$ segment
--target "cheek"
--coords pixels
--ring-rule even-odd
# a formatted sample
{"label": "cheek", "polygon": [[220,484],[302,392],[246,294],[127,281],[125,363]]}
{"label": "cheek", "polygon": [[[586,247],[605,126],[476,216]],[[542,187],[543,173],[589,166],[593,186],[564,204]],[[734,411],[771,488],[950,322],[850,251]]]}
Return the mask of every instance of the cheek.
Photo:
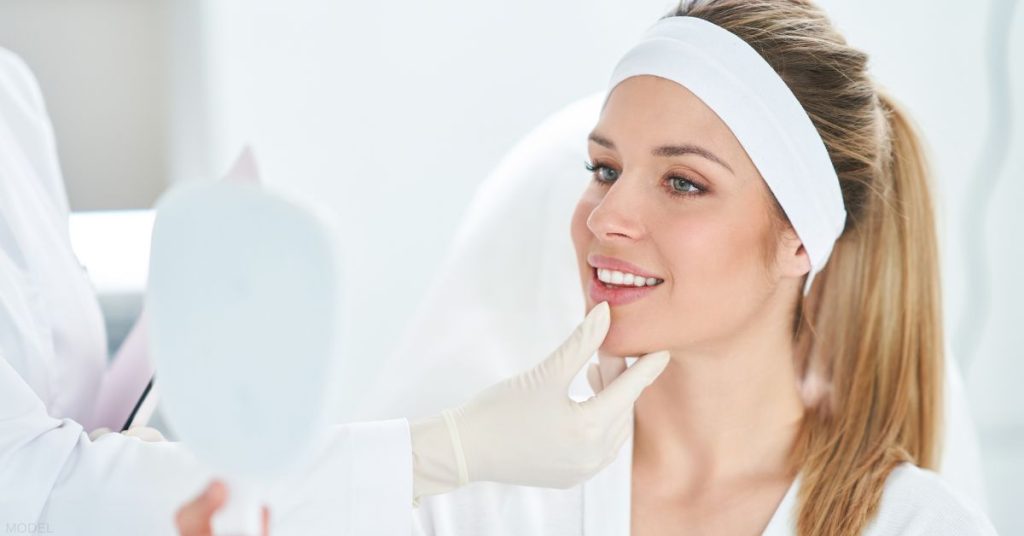
{"label": "cheek", "polygon": [[571,226],[574,237],[582,233],[591,234],[587,225],[587,221],[590,215],[593,211],[602,201],[606,192],[592,180],[581,193],[574,210]]}
{"label": "cheek", "polygon": [[747,306],[753,307],[769,289],[761,256],[762,232],[756,221],[737,225],[737,219],[698,218],[674,227],[672,232],[663,234],[662,249],[673,278],[669,306],[672,311],[666,318],[685,319],[685,323],[674,323],[687,326],[688,338],[712,338],[737,329],[749,315]]}
{"label": "cheek", "polygon": [[577,203],[572,217],[570,229],[572,241],[578,257],[584,260],[591,240],[593,236],[586,222],[596,205],[596,201],[589,199],[586,195]]}
{"label": "cheek", "polygon": [[672,227],[670,232],[664,233],[661,247],[673,276],[673,282],[683,289],[719,289],[733,282],[745,279],[755,269],[760,270],[760,265],[754,263],[760,256],[759,233],[751,226],[737,225],[711,218],[694,219]]}
{"label": "cheek", "polygon": [[593,236],[587,224],[587,219],[596,205],[596,203],[583,197],[577,204],[571,220],[570,231],[576,255],[585,301],[589,303],[587,288],[589,281],[590,268],[587,264],[586,259]]}

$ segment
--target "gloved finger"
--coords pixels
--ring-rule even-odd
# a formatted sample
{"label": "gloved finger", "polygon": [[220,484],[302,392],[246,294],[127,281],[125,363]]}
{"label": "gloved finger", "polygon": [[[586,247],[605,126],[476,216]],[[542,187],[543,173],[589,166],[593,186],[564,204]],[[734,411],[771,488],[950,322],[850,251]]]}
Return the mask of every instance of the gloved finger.
{"label": "gloved finger", "polygon": [[598,351],[598,366],[601,378],[602,387],[610,384],[628,368],[625,358],[621,356],[612,355],[605,352]]}
{"label": "gloved finger", "polygon": [[132,437],[136,437],[146,442],[160,442],[166,440],[160,431],[154,428],[142,426],[131,428],[122,432],[122,435]]}
{"label": "gloved finger", "polygon": [[212,532],[211,522],[213,514],[223,505],[227,498],[227,490],[225,485],[217,480],[209,484],[202,494],[184,505],[176,512],[175,523],[181,536],[210,536]]}
{"label": "gloved finger", "polygon": [[585,365],[600,346],[607,334],[610,324],[610,309],[607,302],[601,302],[594,307],[561,346],[541,365],[545,374],[550,378],[559,380],[567,386],[580,369]]}
{"label": "gloved finger", "polygon": [[658,377],[669,363],[670,355],[668,351],[660,351],[643,356],[617,378],[607,385],[602,392],[583,403],[591,407],[593,411],[606,415],[616,414],[627,408],[631,408],[644,389]]}
{"label": "gloved finger", "polygon": [[595,394],[600,393],[603,389],[603,383],[598,363],[591,363],[588,368],[587,373],[587,380]]}
{"label": "gloved finger", "polygon": [[94,441],[100,437],[109,433],[112,433],[110,429],[105,427],[101,427],[90,432],[88,437],[92,441]]}

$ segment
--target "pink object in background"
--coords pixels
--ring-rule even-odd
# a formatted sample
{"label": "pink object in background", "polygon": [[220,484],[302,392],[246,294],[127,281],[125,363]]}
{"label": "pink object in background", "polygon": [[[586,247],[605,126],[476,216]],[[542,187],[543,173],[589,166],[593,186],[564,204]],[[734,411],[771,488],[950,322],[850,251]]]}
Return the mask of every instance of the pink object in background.
{"label": "pink object in background", "polygon": [[[156,389],[149,384],[155,374],[149,350],[148,320],[144,306],[136,321],[115,355],[104,376],[94,409],[92,421],[85,424],[86,431],[107,428],[113,431],[120,431],[131,426],[146,425],[156,406]],[[258,169],[251,147],[245,146],[233,165],[222,179],[230,182],[259,183]],[[145,403],[141,399],[144,394],[146,398]]]}
{"label": "pink object in background", "polygon": [[227,174],[224,176],[223,180],[230,182],[260,183],[258,168],[251,147],[247,145],[243,147],[242,151],[236,159],[234,164]]}
{"label": "pink object in background", "polygon": [[[113,431],[119,431],[125,428],[129,417],[153,376],[153,369],[148,350],[148,325],[146,312],[144,308],[113,359],[104,376],[95,408],[92,422],[87,425],[86,429],[108,428]],[[148,416],[140,415],[136,422],[144,425]]]}

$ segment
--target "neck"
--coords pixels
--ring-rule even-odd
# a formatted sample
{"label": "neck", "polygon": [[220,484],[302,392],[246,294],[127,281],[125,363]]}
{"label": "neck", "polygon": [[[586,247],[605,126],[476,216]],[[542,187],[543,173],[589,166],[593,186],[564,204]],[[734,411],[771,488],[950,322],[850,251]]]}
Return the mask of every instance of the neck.
{"label": "neck", "polygon": [[760,326],[713,349],[673,351],[670,363],[658,379],[643,392],[635,407],[634,466],[646,467],[666,477],[659,480],[689,487],[703,486],[713,481],[753,478],[777,478],[789,473],[789,457],[801,423],[804,409],[798,390],[792,355],[792,345],[783,326]]}

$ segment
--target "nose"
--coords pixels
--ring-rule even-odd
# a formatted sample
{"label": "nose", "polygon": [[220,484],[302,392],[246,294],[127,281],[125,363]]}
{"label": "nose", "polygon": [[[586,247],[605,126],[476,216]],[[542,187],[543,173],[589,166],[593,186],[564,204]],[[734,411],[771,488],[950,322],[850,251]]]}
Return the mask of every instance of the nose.
{"label": "nose", "polygon": [[636,240],[642,237],[646,231],[640,218],[643,213],[642,203],[636,192],[631,192],[628,183],[624,181],[625,177],[621,175],[607,191],[602,199],[592,210],[587,219],[587,225],[590,230],[598,239],[615,241],[628,240]]}

